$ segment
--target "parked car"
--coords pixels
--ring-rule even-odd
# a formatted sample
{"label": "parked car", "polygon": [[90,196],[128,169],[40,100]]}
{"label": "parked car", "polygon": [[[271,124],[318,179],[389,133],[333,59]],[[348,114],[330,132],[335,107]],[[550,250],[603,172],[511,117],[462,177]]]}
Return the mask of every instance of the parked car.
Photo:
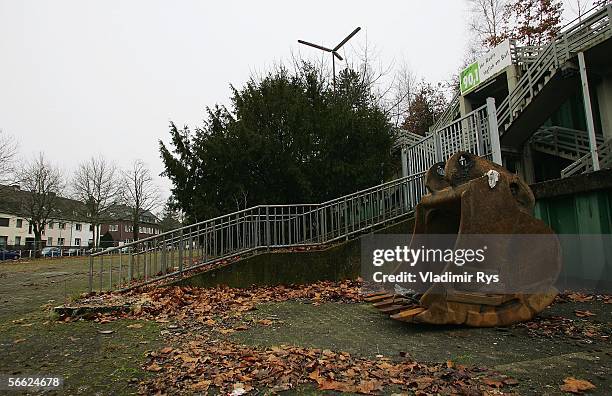
{"label": "parked car", "polygon": [[15,260],[20,258],[21,256],[20,252],[16,251],[11,251],[4,249],[0,249],[0,260]]}
{"label": "parked car", "polygon": [[69,248],[71,249],[64,250],[63,253],[64,256],[75,256],[79,254],[79,250],[81,249],[73,248]]}
{"label": "parked car", "polygon": [[120,249],[121,253],[131,253],[133,252],[133,248],[130,246],[125,246],[127,247],[123,247]]}
{"label": "parked car", "polygon": [[61,256],[61,252],[60,248],[56,247],[46,247],[42,249],[41,254],[42,257],[59,257]]}

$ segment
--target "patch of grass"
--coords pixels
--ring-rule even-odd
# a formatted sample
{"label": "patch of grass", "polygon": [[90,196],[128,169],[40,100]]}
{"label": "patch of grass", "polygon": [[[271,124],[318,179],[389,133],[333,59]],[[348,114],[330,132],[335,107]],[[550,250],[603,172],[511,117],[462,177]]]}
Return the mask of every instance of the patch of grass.
{"label": "patch of grass", "polygon": [[[84,258],[63,258],[59,259],[45,259],[4,264],[0,268],[0,325],[0,372],[8,374],[40,374],[59,375],[65,377],[65,386],[61,393],[76,394],[135,394],[138,381],[151,375],[140,368],[144,361],[146,352],[160,348],[163,343],[158,323],[139,321],[141,328],[127,328],[136,321],[122,320],[104,324],[87,321],[60,323],[49,308],[75,297],[87,289],[88,261]],[[100,330],[112,330],[112,334],[100,334]],[[130,382],[134,378],[138,380]]]}
{"label": "patch of grass", "polygon": [[[122,320],[104,324],[86,321],[67,323],[48,321],[41,322],[41,318],[29,316],[17,323],[3,324],[0,328],[0,343],[2,351],[0,357],[0,372],[14,374],[45,374],[62,375],[65,379],[65,391],[70,393],[86,390],[93,392],[114,393],[130,393],[137,389],[128,381],[132,378],[142,379],[148,374],[139,368],[147,351],[159,348],[162,344],[159,326],[153,322],[141,322],[142,328],[127,328],[134,321]],[[101,334],[100,330],[114,331],[110,334]]]}

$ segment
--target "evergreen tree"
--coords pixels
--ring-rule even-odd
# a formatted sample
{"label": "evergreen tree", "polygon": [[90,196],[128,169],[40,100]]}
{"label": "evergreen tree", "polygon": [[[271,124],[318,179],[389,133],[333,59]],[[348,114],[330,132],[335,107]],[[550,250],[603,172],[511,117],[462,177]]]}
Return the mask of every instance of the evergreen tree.
{"label": "evergreen tree", "polygon": [[193,222],[259,204],[317,203],[380,183],[390,168],[391,124],[358,73],[348,69],[337,75],[337,88],[335,92],[322,71],[305,62],[293,73],[282,67],[259,79],[252,78],[240,89],[232,87],[231,105],[229,109],[222,106],[208,107],[204,125],[192,129],[186,126],[181,129],[171,122],[170,129],[171,142],[169,146],[160,141],[160,153],[165,166],[165,174],[173,182],[172,197],[178,208]]}

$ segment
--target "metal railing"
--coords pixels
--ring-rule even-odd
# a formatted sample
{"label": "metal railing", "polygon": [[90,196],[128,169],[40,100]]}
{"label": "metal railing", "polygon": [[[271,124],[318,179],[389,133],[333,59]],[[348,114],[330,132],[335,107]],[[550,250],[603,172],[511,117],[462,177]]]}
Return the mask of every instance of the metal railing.
{"label": "metal railing", "polygon": [[189,270],[226,261],[263,250],[327,244],[336,241],[347,239],[398,219],[412,213],[417,202],[424,193],[424,188],[421,174],[402,178],[319,204],[271,205],[261,205],[208,220],[90,255],[89,290],[105,291],[130,288],[168,277],[180,275]]}
{"label": "metal railing", "polygon": [[512,49],[513,51],[513,62],[522,67],[524,71],[533,64],[538,58],[541,54],[545,46],[540,46],[536,45],[532,46],[523,46],[513,45]]}
{"label": "metal railing", "polygon": [[551,77],[564,63],[574,57],[576,53],[583,51],[611,37],[612,33],[610,22],[612,15],[612,4],[602,8],[594,8],[568,25],[565,29],[543,48],[534,49],[538,57],[528,61],[529,65],[515,87],[499,105],[497,109],[500,128],[500,135],[504,133],[527,105],[532,100]]}
{"label": "metal railing", "polygon": [[[593,163],[591,153],[589,152],[565,168],[561,170],[561,178],[568,177],[574,175],[581,174],[593,171]],[[601,169],[612,168],[612,138],[598,145],[597,152]]]}
{"label": "metal railing", "polygon": [[460,113],[460,106],[459,102],[460,98],[460,93],[455,93],[451,101],[445,110],[438,118],[435,122],[431,129],[435,131],[453,122],[453,121]]}
{"label": "metal railing", "polygon": [[[575,161],[590,152],[590,142],[588,132],[574,129],[556,126],[546,126],[538,129],[530,139],[529,141],[533,148],[539,151]],[[596,135],[596,145],[602,144],[605,141],[601,135]]]}
{"label": "metal railing", "polygon": [[486,104],[459,119],[428,135],[415,144],[405,149],[408,175],[423,175],[435,163],[444,161],[458,151],[467,151],[479,156],[485,157],[501,163],[501,155],[497,133],[495,115],[495,107],[494,100],[489,98]]}
{"label": "metal railing", "polygon": [[396,151],[398,149],[402,147],[408,147],[413,145],[419,142],[423,137],[423,135],[416,134],[406,130],[401,130],[397,132],[395,138],[394,136],[394,141],[392,147],[392,151]]}

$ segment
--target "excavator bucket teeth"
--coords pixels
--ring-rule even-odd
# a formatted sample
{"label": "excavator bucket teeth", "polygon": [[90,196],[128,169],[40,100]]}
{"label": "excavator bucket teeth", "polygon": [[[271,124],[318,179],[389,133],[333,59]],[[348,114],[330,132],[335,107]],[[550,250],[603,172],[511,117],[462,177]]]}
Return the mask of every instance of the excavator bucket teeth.
{"label": "excavator bucket teeth", "polygon": [[380,309],[393,305],[402,305],[407,302],[410,301],[400,297],[392,297],[392,298],[381,301],[373,304],[374,307]]}
{"label": "excavator bucket teeth", "polygon": [[370,296],[372,297],[366,297],[365,296],[364,301],[368,302],[372,302],[374,303],[389,299],[390,298],[394,297],[393,296],[392,294],[385,293],[385,294]]}
{"label": "excavator bucket teeth", "polygon": [[[477,268],[485,273],[502,275],[521,284],[525,283],[529,286],[521,289],[502,288],[506,286],[502,281],[498,289],[480,289],[452,283],[434,283],[419,296],[418,305],[392,293],[372,296],[365,299],[382,312],[390,314],[392,319],[416,323],[465,325],[479,327],[502,326],[530,319],[547,307],[555,298],[557,291],[553,286],[561,269],[561,254],[559,242],[553,232],[546,224],[532,216],[535,200],[530,188],[524,181],[501,166],[485,159],[466,152],[457,152],[444,163],[437,163],[426,172],[425,183],[428,192],[416,207],[414,228],[410,247],[420,247],[424,237],[433,234],[450,234],[455,249],[462,248],[473,235],[504,236],[494,239],[493,251],[506,253],[511,259],[495,257],[491,262],[487,261],[486,268]],[[537,243],[524,243],[517,249],[516,238],[531,241],[534,235],[543,236]],[[454,270],[449,262],[442,271]]]}

